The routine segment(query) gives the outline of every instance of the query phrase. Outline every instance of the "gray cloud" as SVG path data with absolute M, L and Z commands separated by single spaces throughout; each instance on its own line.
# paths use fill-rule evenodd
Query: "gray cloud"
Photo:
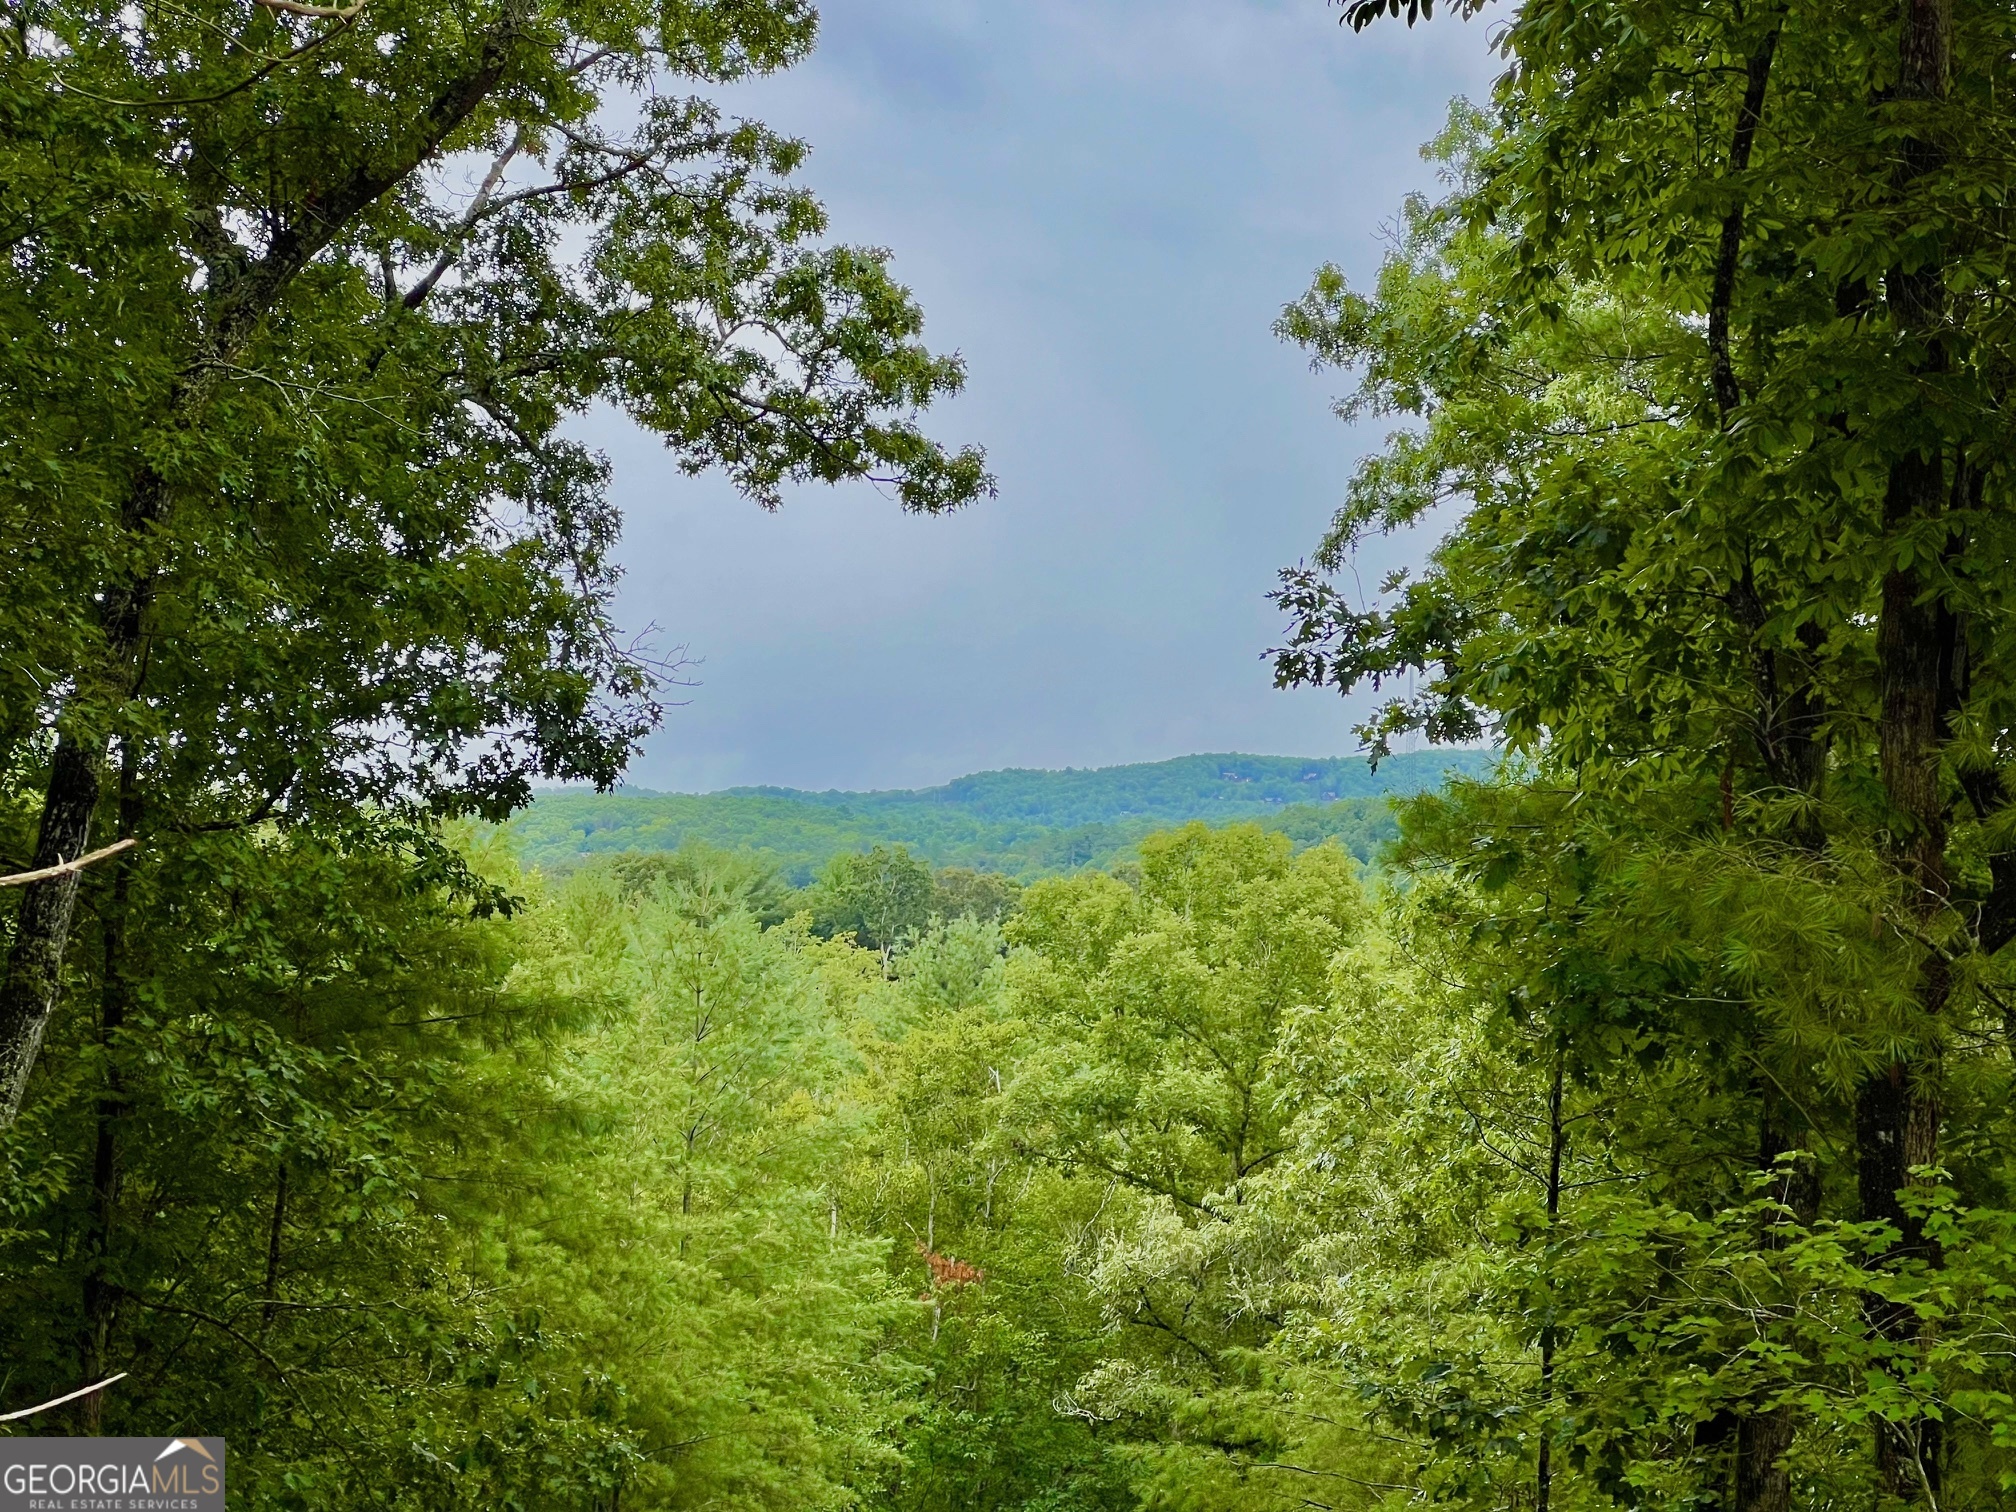
M 827 7 L 821 51 L 800 71 L 733 91 L 728 104 L 814 144 L 804 177 L 830 205 L 839 237 L 886 246 L 926 307 L 932 344 L 963 351 L 973 372 L 970 391 L 931 420 L 939 434 L 988 446 L 1002 497 L 950 520 L 905 519 L 871 488 L 805 491 L 768 517 L 712 481 L 683 479 L 649 439 L 608 417 L 588 429 L 613 460 L 626 524 L 624 617 L 701 657 L 700 682 L 632 773 L 646 786 L 693 789 L 759 781 L 818 787 L 912 786 L 1002 765 L 1096 765 L 1216 749 L 1327 755 L 1350 750 L 1350 710 L 1328 695 L 1273 692 L 1260 656 L 1279 628 L 1265 597 L 1276 569 L 1310 549 L 1362 444 L 1327 413 L 1333 387 L 1270 335 L 1272 318 L 1326 258 L 1363 277 L 1377 265 L 1379 230 L 1407 191 L 1433 182 L 1416 149 L 1441 124 L 1450 96 L 1487 90 L 1491 61 L 1482 24 L 1386 25 L 1354 38 L 1318 0 L 1029 0 L 1009 7 L 954 0 L 843 0 Z

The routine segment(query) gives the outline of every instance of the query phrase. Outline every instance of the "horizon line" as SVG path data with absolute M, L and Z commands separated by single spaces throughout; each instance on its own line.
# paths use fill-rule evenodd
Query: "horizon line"
M 740 783 L 704 791 L 650 788 L 623 781 L 603 790 L 584 783 L 558 783 L 533 786 L 534 801 L 546 796 L 657 797 L 707 797 L 763 794 L 866 797 L 936 792 L 976 778 L 1021 773 L 1049 776 L 1088 775 L 1201 760 L 1246 760 L 1337 763 L 1371 759 L 1366 751 L 1340 756 L 1277 755 L 1257 752 L 1197 752 L 1152 760 L 1114 763 L 1098 766 L 1035 767 L 1029 766 L 992 767 L 957 775 L 944 781 L 909 787 L 813 788 L 776 783 Z M 1390 754 L 1379 761 L 1380 766 L 1422 757 L 1464 755 L 1496 751 L 1495 744 L 1435 746 Z

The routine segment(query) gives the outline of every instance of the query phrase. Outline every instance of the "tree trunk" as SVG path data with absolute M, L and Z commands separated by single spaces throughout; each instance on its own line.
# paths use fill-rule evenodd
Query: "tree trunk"
M 15 942 L 0 981 L 0 1130 L 12 1124 L 19 1112 L 26 1087 L 59 993 L 62 968 L 74 914 L 81 874 L 73 871 L 25 885 L 17 916 Z M 105 739 L 60 735 L 53 757 L 33 866 L 37 869 L 59 865 L 86 853 L 99 802 L 106 745 Z
M 1817 1220 L 1821 1193 L 1819 1176 L 1807 1141 L 1783 1124 L 1779 1099 L 1768 1084 L 1762 1089 L 1759 1136 L 1760 1169 L 1784 1172 L 1771 1194 L 1788 1212 L 1768 1222 L 1762 1237 L 1765 1249 L 1781 1250 L 1799 1229 L 1809 1228 Z M 1795 1410 L 1786 1403 L 1743 1415 L 1737 1425 L 1735 1512 L 1789 1512 L 1791 1493 L 1790 1475 L 1781 1461 L 1792 1446 L 1797 1424 Z
M 51 766 L 34 865 L 37 869 L 59 865 L 87 852 L 104 784 L 104 768 L 115 709 L 137 691 L 144 619 L 152 591 L 152 575 L 137 557 L 100 595 L 99 623 L 105 641 L 97 664 L 79 675 L 78 688 L 66 702 Z M 81 877 L 70 872 L 26 885 L 17 916 L 15 938 L 0 985 L 0 1130 L 9 1126 L 18 1115 L 30 1075 L 61 988 L 61 978 Z M 143 467 L 132 483 L 120 518 L 125 547 L 133 551 L 163 518 L 168 502 L 167 486 L 157 473 Z
M 1552 1410 L 1555 1387 L 1555 1361 L 1557 1334 L 1554 1313 L 1557 1303 L 1550 1275 L 1547 1291 L 1547 1315 L 1540 1334 L 1540 1435 L 1536 1468 L 1536 1512 L 1549 1512 L 1552 1486 Z M 1563 1116 L 1565 1052 L 1557 1046 L 1548 1103 L 1548 1163 L 1545 1195 L 1548 1241 L 1551 1246 L 1559 1215 L 1563 1158 L 1565 1151 L 1565 1126 Z
M 124 1025 L 131 996 L 127 950 L 133 858 L 131 851 L 113 857 L 101 927 L 103 968 L 100 990 L 99 1045 L 105 1060 L 104 1085 L 97 1102 L 90 1225 L 83 1289 L 82 1379 L 86 1382 L 101 1379 L 108 1371 L 119 1300 L 119 1287 L 111 1271 L 121 1183 L 118 1138 L 127 1107 L 117 1062 L 119 1034 Z M 119 839 L 129 838 L 137 831 L 140 808 L 137 744 L 129 740 L 122 742 L 119 799 Z M 104 1392 L 94 1392 L 82 1401 L 82 1431 L 89 1436 L 101 1432 Z
M 1877 729 L 1881 775 L 1896 831 L 1893 847 L 1916 935 L 1932 933 L 1947 902 L 1946 811 L 1941 786 L 1941 758 L 1956 700 L 1957 619 L 1928 582 L 1918 562 L 1887 571 L 1882 586 L 1877 639 L 1880 706 Z M 1891 1223 L 1902 1237 L 1885 1262 L 1914 1257 L 1935 1260 L 1901 1198 L 1915 1168 L 1935 1164 L 1939 1155 L 1940 1076 L 1937 1046 L 1928 1039 L 1916 1055 L 1879 1068 L 1860 1087 L 1855 1108 L 1861 1217 Z M 1931 104 L 1945 99 L 1951 71 L 1951 0 L 1904 0 L 1897 100 L 1904 104 Z M 1946 366 L 1941 337 L 1946 301 L 1943 268 L 1890 269 L 1884 285 L 1894 330 L 1923 344 L 1915 375 L 1930 378 Z M 1892 463 L 1884 505 L 1885 530 L 1894 538 L 1946 512 L 1950 460 L 1934 440 Z M 1941 1446 L 1936 1422 L 1877 1425 L 1876 1454 L 1885 1492 L 1908 1502 L 1936 1501 Z M 1950 970 L 1937 952 L 1925 950 L 1918 970 L 1917 1005 L 1928 1021 L 1943 1014 L 1951 988 Z M 1906 1350 L 1917 1345 L 1922 1328 L 1910 1309 L 1873 1299 L 1867 1313 L 1872 1330 Z M 1898 180 L 1899 201 L 1941 160 L 1938 144 L 1920 133 L 1904 141 Z
M 277 1163 L 274 1199 L 269 1229 L 259 1341 L 264 1345 L 280 1307 L 278 1294 L 281 1276 L 282 1248 L 288 1193 L 287 1167 L 284 1158 Z
M 1722 221 L 1710 299 L 1708 338 L 1711 362 L 1711 387 L 1725 429 L 1743 396 L 1733 366 L 1731 323 L 1745 219 L 1744 203 L 1740 192 Z M 1776 19 L 1746 61 L 1744 93 L 1739 105 L 1727 166 L 1731 179 L 1747 171 L 1762 117 L 1771 70 L 1780 33 Z

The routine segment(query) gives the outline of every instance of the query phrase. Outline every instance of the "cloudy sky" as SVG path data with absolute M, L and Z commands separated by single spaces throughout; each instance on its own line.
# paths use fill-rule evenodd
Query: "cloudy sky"
M 1330 694 L 1273 691 L 1262 656 L 1280 628 L 1266 597 L 1276 570 L 1310 550 L 1364 444 L 1327 411 L 1339 384 L 1272 337 L 1270 323 L 1325 259 L 1361 279 L 1378 264 L 1381 230 L 1405 192 L 1434 182 L 1417 153 L 1459 93 L 1481 98 L 1492 74 L 1485 23 L 1383 24 L 1354 37 L 1322 0 L 827 0 L 818 55 L 793 73 L 734 92 L 730 105 L 814 144 L 803 178 L 828 202 L 838 237 L 892 248 L 896 272 L 923 300 L 930 344 L 965 354 L 969 391 L 933 414 L 935 434 L 986 446 L 1001 496 L 953 518 L 909 519 L 871 488 L 804 491 L 767 516 L 715 481 L 683 479 L 651 439 L 610 418 L 590 428 L 611 459 L 626 521 L 624 621 L 697 658 L 697 681 L 631 773 L 642 786 L 691 791 L 753 783 L 855 788 L 923 785 L 1001 766 L 1102 765 L 1208 751 L 1332 756 L 1353 751 L 1351 708 Z

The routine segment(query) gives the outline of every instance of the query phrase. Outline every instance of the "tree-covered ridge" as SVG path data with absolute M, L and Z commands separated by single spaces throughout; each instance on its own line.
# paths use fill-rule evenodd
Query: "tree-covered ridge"
M 856 793 L 830 791 L 815 793 L 768 787 L 728 789 L 732 793 L 788 795 L 821 804 L 859 808 L 864 804 L 892 808 L 957 808 L 989 819 L 1026 819 L 1052 827 L 1140 817 L 1177 824 L 1196 818 L 1252 816 L 1279 805 L 1411 793 L 1437 786 L 1450 771 L 1474 773 L 1489 765 L 1487 752 L 1415 752 L 1385 759 L 1375 768 L 1362 757 L 1334 758 L 1273 757 L 1236 753 L 1213 753 L 1102 768 L 1028 769 L 1014 768 L 969 775 L 937 788 Z
M 1479 775 L 1493 759 L 1484 751 L 1448 751 L 1391 756 L 1372 769 L 1362 758 L 1322 759 L 1209 754 L 1101 769 L 1009 770 L 975 774 L 937 788 L 857 793 L 745 787 L 700 796 L 627 789 L 608 794 L 544 793 L 508 826 L 518 853 L 527 864 L 569 866 L 588 854 L 675 849 L 690 843 L 763 854 L 801 886 L 833 855 L 899 843 L 938 865 L 973 867 L 1024 877 L 1115 864 L 1154 829 L 1195 819 L 1220 822 L 1256 817 L 1303 845 L 1334 836 L 1363 861 L 1397 833 L 1385 798 L 1437 788 L 1450 773 Z

